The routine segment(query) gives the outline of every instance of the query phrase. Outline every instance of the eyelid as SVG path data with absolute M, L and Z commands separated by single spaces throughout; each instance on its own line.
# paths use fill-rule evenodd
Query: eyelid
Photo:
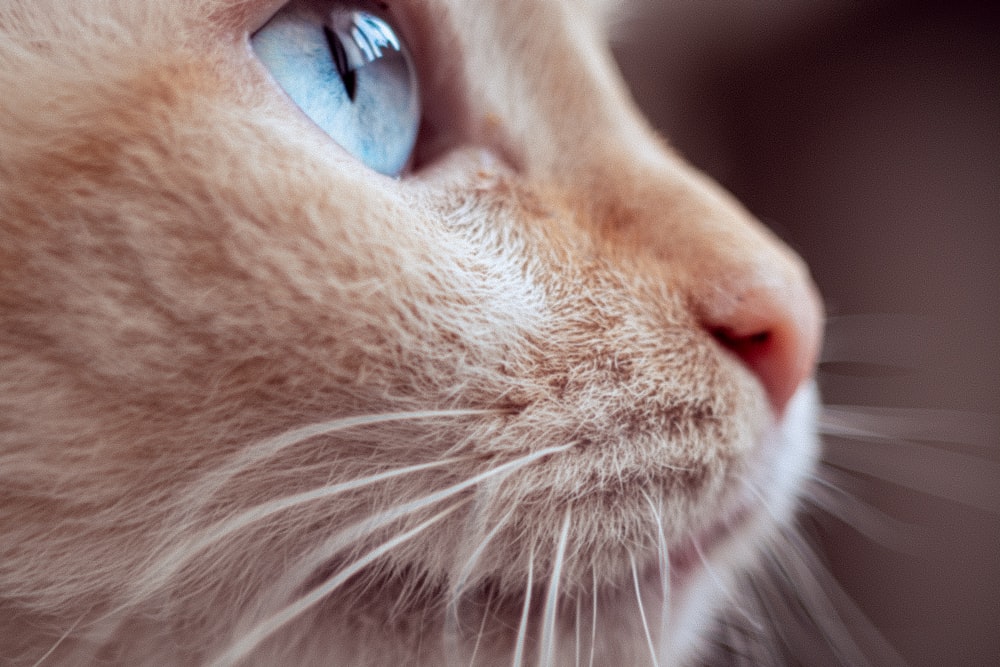
M 247 34 L 253 34 L 261 28 L 280 10 L 286 5 L 296 0 L 247 0 L 244 4 L 227 11 L 238 12 L 239 23 L 245 27 Z M 381 15 L 393 14 L 393 3 L 377 0 L 299 0 L 298 4 L 303 4 L 322 14 L 331 9 L 346 6 L 352 6 Z
M 252 35 L 265 25 L 284 5 L 289 4 L 290 0 L 246 0 L 248 1 L 233 11 L 239 11 L 238 21 L 245 36 Z

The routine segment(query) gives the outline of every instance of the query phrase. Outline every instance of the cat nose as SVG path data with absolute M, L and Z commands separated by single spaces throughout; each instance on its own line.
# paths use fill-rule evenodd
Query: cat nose
M 761 381 L 777 414 L 782 415 L 795 392 L 813 373 L 821 342 L 823 310 L 817 290 L 800 262 L 781 257 L 781 266 L 772 265 L 746 272 L 731 279 L 731 284 L 715 292 L 713 303 L 702 305 L 702 324 L 720 344 L 738 357 Z

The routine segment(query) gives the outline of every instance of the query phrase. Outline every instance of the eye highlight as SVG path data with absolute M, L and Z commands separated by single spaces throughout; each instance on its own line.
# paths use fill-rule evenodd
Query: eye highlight
M 336 142 L 370 168 L 387 175 L 397 176 L 406 165 L 413 150 L 420 121 L 420 105 L 416 72 L 408 49 L 388 20 L 367 9 L 361 3 L 320 3 L 299 0 L 287 4 L 250 38 L 253 50 L 275 80 L 303 112 Z

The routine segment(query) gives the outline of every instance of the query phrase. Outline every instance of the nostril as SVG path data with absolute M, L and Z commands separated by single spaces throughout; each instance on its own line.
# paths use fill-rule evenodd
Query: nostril
M 728 328 L 720 327 L 711 331 L 714 338 L 721 344 L 749 363 L 749 359 L 764 354 L 772 338 L 771 331 L 761 331 L 747 335 L 741 335 Z
M 773 376 L 768 359 L 774 355 L 773 345 L 774 337 L 771 331 L 765 330 L 747 334 L 740 334 L 729 328 L 723 327 L 718 327 L 711 331 L 714 338 L 724 347 L 741 359 L 745 365 L 759 377 L 767 389 L 772 402 L 779 413 L 783 397 L 783 391 L 775 384 L 781 380 Z
M 761 289 L 745 292 L 724 317 L 717 317 L 705 323 L 706 328 L 719 344 L 740 359 L 760 380 L 776 413 L 780 416 L 798 388 L 812 373 L 818 351 L 822 318 L 822 309 L 812 286 L 804 281 L 792 287 Z
M 777 386 L 782 380 L 775 376 L 771 368 L 772 364 L 769 360 L 775 353 L 773 346 L 774 337 L 771 331 L 765 330 L 747 334 L 741 334 L 728 327 L 718 327 L 711 330 L 712 336 L 725 348 L 742 360 L 744 364 L 760 378 L 768 392 L 770 399 L 776 410 L 780 413 L 782 404 L 784 400 L 784 387 Z
M 800 364 L 793 357 L 798 356 L 796 351 L 785 348 L 776 341 L 781 337 L 770 330 L 762 330 L 747 334 L 742 334 L 726 327 L 716 327 L 710 331 L 714 338 L 725 348 L 734 354 L 759 378 L 767 392 L 771 403 L 776 412 L 780 415 L 791 396 L 804 379 L 803 373 L 797 368 Z

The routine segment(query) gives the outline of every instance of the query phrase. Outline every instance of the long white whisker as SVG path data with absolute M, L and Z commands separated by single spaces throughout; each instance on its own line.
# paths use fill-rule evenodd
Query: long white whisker
M 928 552 L 936 536 L 929 531 L 921 530 L 920 526 L 903 522 L 856 497 L 825 478 L 836 476 L 837 470 L 830 468 L 823 471 L 822 476 L 812 475 L 809 495 L 805 496 L 806 501 L 844 522 L 874 542 L 895 551 L 915 555 Z
M 85 618 L 86 614 L 84 614 L 73 623 L 57 640 L 34 664 L 33 667 L 40 667 L 58 648 L 73 632 Z
M 325 421 L 293 429 L 255 444 L 243 450 L 225 466 L 203 476 L 201 483 L 190 488 L 182 495 L 186 499 L 202 499 L 184 506 L 184 516 L 193 517 L 210 503 L 212 497 L 235 475 L 250 468 L 255 463 L 273 456 L 285 449 L 315 437 L 366 426 L 402 421 L 498 414 L 506 414 L 507 410 L 495 409 L 448 409 L 444 410 L 425 410 L 354 416 Z M 132 598 L 137 599 L 164 585 L 169 577 L 177 573 L 189 559 L 190 542 L 185 540 L 182 545 L 174 548 L 143 569 L 147 575 L 131 583 Z M 196 540 L 194 553 L 215 541 L 212 536 L 213 531 L 210 527 Z M 103 614 L 109 620 L 127 609 L 124 604 Z M 191 525 L 195 519 L 189 518 L 183 525 Z M 439 463 L 425 464 L 432 468 Z M 253 522 L 249 513 L 245 517 Z M 240 522 L 238 516 L 231 521 Z
M 691 544 L 705 571 L 723 594 L 730 602 L 733 610 L 738 610 L 741 615 L 750 623 L 756 627 L 758 622 L 750 616 L 738 597 L 733 592 L 730 585 L 723 581 L 716 570 L 709 561 L 697 540 L 692 540 Z
M 774 638 L 779 639 L 788 647 L 794 647 L 795 629 L 796 618 L 786 619 L 779 616 L 780 609 L 775 606 L 775 601 L 787 604 L 787 589 L 794 591 L 794 583 L 777 563 L 778 555 L 769 551 L 765 554 L 771 561 L 770 573 L 774 576 L 782 575 L 784 581 L 765 580 L 759 577 L 749 578 L 745 581 L 756 596 L 758 618 L 763 617 L 767 624 L 758 621 L 753 627 L 760 633 L 767 629 L 775 634 Z M 774 594 L 776 590 L 781 590 L 781 595 Z M 770 591 L 762 590 L 765 584 Z M 750 615 L 744 615 L 743 619 L 748 619 Z M 772 664 L 765 661 L 763 664 Z
M 823 461 L 835 466 L 873 476 L 917 491 L 974 507 L 1000 515 L 1000 494 L 996 493 L 997 481 L 1000 477 L 1000 464 L 981 458 L 911 442 L 900 443 L 890 442 L 882 443 L 881 448 L 896 449 L 896 453 L 884 452 L 884 456 L 873 456 L 872 447 L 846 440 L 828 440 Z
M 596 634 L 598 610 L 598 592 L 596 571 L 592 570 L 592 609 L 590 645 L 589 667 L 593 667 L 594 663 L 596 648 Z
M 826 622 L 824 629 L 828 643 L 843 664 L 857 665 L 870 664 L 852 637 L 840 613 L 830 596 L 837 595 L 839 604 L 844 607 L 856 618 L 867 620 L 863 613 L 837 583 L 815 555 L 797 534 L 789 534 L 786 539 L 792 550 L 783 554 L 784 558 L 776 563 L 804 594 L 800 596 L 800 601 L 815 610 L 814 617 L 821 618 Z M 858 627 L 868 627 L 870 636 L 880 645 L 885 654 L 879 658 L 878 665 L 896 664 L 901 666 L 907 663 L 874 628 L 869 621 Z M 793 571 L 788 570 L 788 566 L 794 567 Z
M 483 635 L 485 631 L 486 621 L 489 615 L 489 602 L 488 600 L 484 606 L 483 615 L 472 652 L 469 663 L 469 667 L 474 667 L 475 662 Z
M 772 602 L 771 597 L 782 603 L 787 611 L 790 602 L 788 588 L 793 583 L 785 576 L 782 581 L 777 581 L 774 577 L 781 573 L 776 571 L 772 563 L 768 571 L 772 576 L 767 578 L 759 577 L 747 579 L 748 586 L 755 596 L 754 618 L 762 619 L 755 626 L 754 656 L 750 664 L 777 665 L 786 661 L 781 654 L 780 643 L 796 652 L 793 647 L 800 644 L 793 640 L 801 622 L 794 614 L 791 618 L 778 616 L 780 611 Z M 750 630 L 744 626 L 745 633 Z M 801 656 L 809 654 L 800 652 Z
M 225 465 L 203 476 L 199 484 L 189 489 L 183 497 L 202 499 L 199 503 L 186 507 L 186 514 L 193 516 L 210 502 L 211 498 L 234 476 L 253 467 L 257 463 L 269 459 L 288 448 L 317 437 L 358 428 L 394 422 L 483 415 L 488 414 L 502 414 L 503 410 L 489 409 L 449 409 L 445 410 L 425 410 L 359 415 L 328 420 L 295 428 L 254 444 L 242 450 Z M 160 571 L 159 568 L 147 568 L 147 571 Z M 169 568 L 169 561 L 165 559 L 163 563 Z M 183 553 L 179 548 L 172 553 Z
M 513 507 L 506 513 L 486 535 L 479 540 L 477 546 L 467 559 L 463 567 L 452 586 L 449 607 L 454 607 L 462 593 L 475 567 L 483 553 L 502 528 L 506 526 L 514 511 Z
M 669 551 L 662 520 L 662 497 L 660 503 L 655 504 L 647 492 L 643 494 L 653 514 L 657 529 L 657 550 L 659 574 L 661 581 L 661 601 L 660 638 L 666 637 L 670 614 L 671 572 L 669 557 Z
M 780 525 L 781 521 L 774 511 L 769 500 L 753 481 L 751 478 L 743 478 L 742 480 L 743 484 L 760 503 L 761 507 Z
M 182 543 L 157 560 L 155 566 L 146 568 L 149 572 L 155 572 L 158 581 L 165 581 L 206 548 L 251 525 L 286 510 L 318 500 L 327 499 L 340 494 L 356 490 L 398 477 L 423 471 L 448 466 L 463 459 L 456 457 L 387 471 L 341 483 L 334 484 L 280 498 L 245 510 L 238 515 L 202 530 L 200 537 Z M 147 583 L 147 588 L 155 585 Z
M 847 315 L 834 316 L 827 320 L 823 347 L 820 357 L 822 363 L 839 362 L 870 364 L 880 367 L 917 368 L 926 365 L 927 353 L 926 334 L 935 324 L 926 318 L 884 313 L 883 314 Z
M 725 623 L 724 628 L 725 639 L 721 642 L 727 651 L 741 657 L 740 665 L 749 660 L 751 664 L 780 664 L 777 660 L 766 661 L 762 651 L 751 643 L 748 629 L 737 626 L 731 619 Z
M 455 581 L 452 585 L 448 603 L 445 613 L 445 626 L 444 631 L 445 637 L 453 652 L 457 651 L 461 631 L 459 619 L 459 604 L 461 596 L 474 568 L 482 554 L 502 528 L 506 525 L 515 510 L 511 508 L 482 539 L 478 540 L 477 546 L 467 559 Z M 479 639 L 477 637 L 477 647 Z
M 525 598 L 519 625 L 512 667 L 522 667 L 529 614 L 530 610 L 533 581 L 534 551 L 533 545 L 529 555 L 527 584 L 525 590 Z
M 574 665 L 580 666 L 581 648 L 581 605 L 582 601 L 580 596 L 577 596 L 575 603 L 574 632 L 575 642 Z
M 319 602 L 339 587 L 355 574 L 394 548 L 416 536 L 453 513 L 468 501 L 464 500 L 455 503 L 409 530 L 385 542 L 371 550 L 322 584 L 265 621 L 252 628 L 223 654 L 211 663 L 212 667 L 221 667 L 234 664 L 246 657 L 258 646 L 275 632 Z
M 271 459 L 286 449 L 315 438 L 344 431 L 387 423 L 496 414 L 504 414 L 504 410 L 490 409 L 447 409 L 392 412 L 341 417 L 294 428 L 243 448 L 224 465 L 203 476 L 200 483 L 189 490 L 185 497 L 203 499 L 200 503 L 188 508 L 188 514 L 194 514 L 208 504 L 215 495 L 237 474 L 252 469 L 261 462 Z
M 314 571 L 316 567 L 327 561 L 334 555 L 358 540 L 399 519 L 436 503 L 454 496 L 489 479 L 513 472 L 549 455 L 567 450 L 572 445 L 563 445 L 543 449 L 502 464 L 446 488 L 384 511 L 372 517 L 354 524 L 338 532 L 303 557 L 291 568 L 278 584 L 276 590 L 293 590 Z
M 214 474 L 205 478 L 204 488 L 200 489 L 202 493 L 192 497 L 209 497 L 234 475 L 247 469 L 255 462 L 268 459 L 290 447 L 317 437 L 357 428 L 393 422 L 486 415 L 491 414 L 504 414 L 505 411 L 496 409 L 446 409 L 444 410 L 424 410 L 361 415 L 343 417 L 298 427 L 259 442 L 243 450 L 224 467 L 216 470 Z
M 692 540 L 691 543 L 694 550 L 706 572 L 716 585 L 723 593 L 734 605 L 738 605 L 738 601 L 731 591 L 729 586 L 719 577 L 717 573 L 708 560 L 697 540 Z
M 542 640 L 539 653 L 539 665 L 547 666 L 553 664 L 555 649 L 556 618 L 559 588 L 571 520 L 571 509 L 567 508 L 560 534 L 556 554 L 556 558 L 551 577 L 544 611 Z
M 643 602 L 642 597 L 637 568 L 634 555 L 630 553 L 630 560 L 633 580 L 636 597 L 641 619 L 651 658 L 654 667 L 658 667 L 659 664 L 656 650 L 651 633 Z
M 818 420 L 819 431 L 828 435 L 877 441 L 917 440 L 956 443 L 981 447 L 994 448 L 1000 435 L 1000 419 L 995 415 L 966 411 L 939 409 L 888 408 L 846 405 L 823 405 Z

